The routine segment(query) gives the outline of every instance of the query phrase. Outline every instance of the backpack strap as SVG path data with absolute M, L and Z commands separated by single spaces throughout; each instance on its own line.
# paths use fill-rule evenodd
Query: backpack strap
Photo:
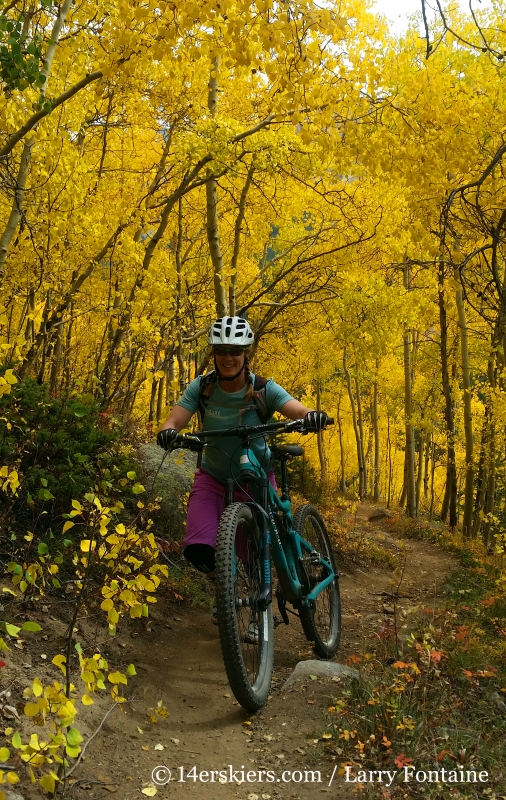
M 210 397 L 218 380 L 218 376 L 216 370 L 213 371 L 202 376 L 201 376 L 199 388 L 199 407 L 198 409 L 200 416 L 202 422 Z M 213 384 L 213 389 L 208 392 L 207 390 Z
M 267 398 L 267 386 L 269 382 L 269 379 L 255 374 L 253 389 L 253 397 L 257 412 L 263 424 L 266 424 L 272 415 L 273 412 L 269 409 Z

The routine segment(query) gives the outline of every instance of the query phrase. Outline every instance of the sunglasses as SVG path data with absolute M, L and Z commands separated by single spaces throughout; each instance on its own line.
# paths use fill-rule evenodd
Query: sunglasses
M 214 350 L 215 354 L 222 356 L 230 355 L 235 357 L 239 356 L 244 353 L 247 348 L 237 347 L 215 347 Z

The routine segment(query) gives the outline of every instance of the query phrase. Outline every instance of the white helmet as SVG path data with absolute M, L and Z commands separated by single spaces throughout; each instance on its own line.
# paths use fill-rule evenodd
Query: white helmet
M 235 315 L 234 317 L 223 317 L 215 321 L 212 326 L 209 333 L 209 342 L 212 346 L 225 344 L 246 347 L 252 344 L 254 340 L 254 336 L 251 328 L 248 322 L 244 319 Z

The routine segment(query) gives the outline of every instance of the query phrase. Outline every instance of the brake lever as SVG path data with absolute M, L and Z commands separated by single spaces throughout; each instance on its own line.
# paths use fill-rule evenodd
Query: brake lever
M 297 419 L 299 420 L 294 420 L 288 423 L 285 428 L 286 432 L 291 432 L 308 433 L 304 429 L 303 419 Z

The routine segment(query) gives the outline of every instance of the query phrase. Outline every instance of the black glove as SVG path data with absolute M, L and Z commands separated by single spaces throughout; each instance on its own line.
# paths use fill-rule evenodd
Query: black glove
M 308 432 L 318 432 L 323 430 L 327 427 L 329 416 L 323 411 L 309 411 L 304 419 L 304 429 Z
M 178 431 L 174 429 L 170 428 L 159 431 L 157 435 L 157 444 L 163 449 L 170 452 L 173 448 L 176 438 L 178 435 Z

